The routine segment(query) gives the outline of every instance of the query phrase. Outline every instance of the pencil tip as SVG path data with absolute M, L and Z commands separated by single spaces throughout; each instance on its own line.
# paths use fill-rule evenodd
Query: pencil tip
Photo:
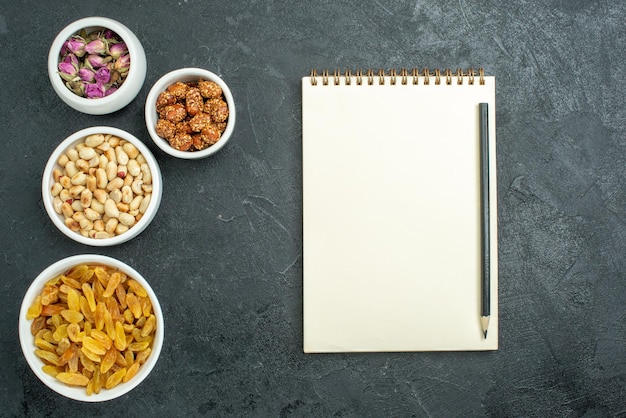
M 489 325 L 489 321 L 490 317 L 488 316 L 482 316 L 481 319 L 481 324 L 483 333 L 485 340 L 487 337 L 487 333 Z

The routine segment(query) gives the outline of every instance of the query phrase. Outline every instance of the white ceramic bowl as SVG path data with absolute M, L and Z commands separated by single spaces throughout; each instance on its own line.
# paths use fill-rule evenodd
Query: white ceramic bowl
M 227 84 L 217 75 L 207 70 L 199 68 L 182 68 L 168 73 L 161 77 L 152 87 L 147 97 L 145 107 L 145 117 L 147 129 L 154 143 L 162 150 L 168 154 L 181 159 L 199 159 L 207 157 L 216 153 L 223 148 L 232 136 L 234 130 L 236 118 L 236 112 L 234 100 L 231 92 Z M 178 150 L 172 147 L 167 140 L 156 134 L 156 124 L 158 119 L 158 115 L 156 109 L 156 101 L 159 95 L 167 89 L 167 87 L 179 81 L 184 82 L 198 81 L 199 79 L 216 82 L 222 89 L 224 97 L 229 109 L 229 115 L 226 128 L 217 142 L 209 147 L 199 151 L 184 151 Z
M 68 237 L 83 244 L 94 246 L 110 246 L 123 243 L 139 235 L 149 224 L 153 219 L 160 205 L 162 194 L 162 178 L 160 168 L 154 156 L 144 143 L 130 133 L 117 128 L 102 126 L 97 126 L 81 130 L 71 135 L 61 142 L 51 155 L 44 170 L 42 182 L 42 195 L 44 207 L 50 218 L 58 229 Z M 53 173 L 55 169 L 62 169 L 58 163 L 59 157 L 77 144 L 83 142 L 86 136 L 99 133 L 115 135 L 132 143 L 146 159 L 152 176 L 152 196 L 143 217 L 126 232 L 109 238 L 93 238 L 84 236 L 79 232 L 72 231 L 65 223 L 65 216 L 56 212 L 53 203 L 54 197 L 51 192 L 54 182 Z
M 67 257 L 49 266 L 37 276 L 28 289 L 22 302 L 19 319 L 19 337 L 22 350 L 27 362 L 35 374 L 46 386 L 65 397 L 86 402 L 100 402 L 116 398 L 130 391 L 142 382 L 151 372 L 158 360 L 163 345 L 164 335 L 164 322 L 162 310 L 156 295 L 144 277 L 131 267 L 116 259 L 101 255 L 86 254 Z M 141 365 L 136 375 L 125 383 L 121 383 L 109 390 L 103 388 L 100 393 L 87 396 L 85 388 L 69 386 L 42 371 L 43 362 L 34 352 L 37 348 L 30 330 L 32 321 L 26 319 L 27 312 L 35 299 L 41 292 L 46 282 L 55 277 L 80 264 L 96 264 L 105 265 L 117 268 L 141 284 L 148 294 L 152 304 L 157 326 L 152 346 L 152 351 L 145 363 Z
M 62 30 L 53 41 L 48 55 L 48 73 L 53 88 L 59 97 L 68 105 L 76 110 L 87 114 L 100 115 L 114 112 L 128 105 L 137 95 L 141 89 L 145 80 L 147 68 L 147 62 L 145 52 L 137 36 L 128 28 L 119 22 L 105 17 L 87 17 L 71 23 Z M 84 28 L 88 32 L 98 29 L 109 29 L 118 34 L 127 45 L 130 56 L 130 67 L 127 77 L 118 90 L 106 97 L 95 99 L 80 97 L 68 89 L 62 79 L 58 74 L 58 68 L 60 53 L 65 41 Z

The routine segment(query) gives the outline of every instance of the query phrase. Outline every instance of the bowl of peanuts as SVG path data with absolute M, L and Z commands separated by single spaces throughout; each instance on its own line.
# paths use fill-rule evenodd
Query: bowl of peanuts
M 81 130 L 64 139 L 51 155 L 44 170 L 42 184 L 42 194 L 44 206 L 50 218 L 58 229 L 69 238 L 84 244 L 94 246 L 110 246 L 123 243 L 139 235 L 152 221 L 159 207 L 162 195 L 162 177 L 157 161 L 144 143 L 128 132 L 113 127 L 97 126 Z
M 40 273 L 27 290 L 21 305 L 19 321 L 19 338 L 24 357 L 36 376 L 48 387 L 59 394 L 72 399 L 87 402 L 98 402 L 110 400 L 125 394 L 141 383 L 150 373 L 157 362 L 163 345 L 164 333 L 163 313 L 155 293 L 145 278 L 134 269 L 120 260 L 96 254 L 83 254 L 68 257 L 55 262 Z
M 232 136 L 235 127 L 236 113 L 233 96 L 227 84 L 217 75 L 207 70 L 199 68 L 183 68 L 166 73 L 153 85 L 148 94 L 145 106 L 145 117 L 147 129 L 154 143 L 162 150 L 168 154 L 181 159 L 199 159 L 213 155 L 223 148 Z

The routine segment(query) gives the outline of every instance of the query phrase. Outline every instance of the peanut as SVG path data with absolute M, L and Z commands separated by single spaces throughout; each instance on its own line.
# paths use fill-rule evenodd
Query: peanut
M 106 238 L 124 233 L 141 219 L 149 204 L 152 191 L 152 174 L 144 157 L 134 145 L 123 139 L 112 135 L 94 134 L 84 138 L 83 142 L 77 144 L 58 159 L 58 167 L 53 172 L 54 182 L 50 190 L 55 211 L 66 218 L 65 224 L 74 231 L 91 238 Z

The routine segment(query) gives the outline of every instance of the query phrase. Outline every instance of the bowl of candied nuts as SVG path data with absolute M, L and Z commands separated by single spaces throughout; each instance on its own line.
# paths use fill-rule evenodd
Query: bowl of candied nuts
M 48 60 L 48 75 L 54 91 L 67 105 L 83 113 L 97 115 L 112 113 L 128 105 L 138 94 L 144 84 L 147 68 L 147 62 L 144 49 L 136 35 L 122 23 L 106 17 L 87 17 L 70 23 L 56 36 L 49 51 Z
M 139 385 L 150 373 L 157 362 L 162 348 L 164 335 L 164 323 L 162 311 L 155 293 L 145 278 L 130 266 L 116 259 L 100 255 L 87 254 L 71 256 L 58 261 L 48 267 L 37 276 L 26 292 L 21 307 L 19 321 L 19 335 L 21 348 L 27 362 L 37 377 L 52 390 L 68 398 L 88 402 L 106 401 L 123 395 Z
M 165 74 L 153 85 L 146 99 L 145 110 L 146 125 L 151 138 L 160 149 L 173 156 L 184 159 L 195 159 L 204 158 L 214 154 L 224 147 L 232 135 L 235 124 L 236 114 L 233 96 L 227 84 L 217 75 L 207 70 L 198 68 L 183 68 Z
M 110 246 L 126 242 L 141 233 L 153 219 L 159 207 L 162 195 L 162 177 L 157 161 L 144 143 L 130 133 L 114 127 L 98 126 L 81 130 L 67 137 L 52 153 L 44 170 L 42 184 L 42 198 L 47 213 L 57 228 L 68 237 L 83 244 L 94 246 Z

